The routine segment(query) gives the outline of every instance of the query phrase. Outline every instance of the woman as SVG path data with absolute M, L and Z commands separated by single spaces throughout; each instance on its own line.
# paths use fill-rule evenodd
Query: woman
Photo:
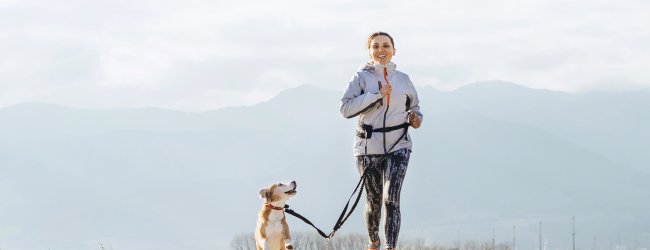
M 378 233 L 381 216 L 382 200 L 386 210 L 385 232 L 386 240 L 386 249 L 395 249 L 399 232 L 401 218 L 399 205 L 401 188 L 406 172 L 412 145 L 410 136 L 407 131 L 408 127 L 419 128 L 423 117 L 419 110 L 419 101 L 416 90 L 407 75 L 395 69 L 395 65 L 391 60 L 395 53 L 394 41 L 390 35 L 384 32 L 375 32 L 368 37 L 367 46 L 371 60 L 355 73 L 341 101 L 341 106 L 340 110 L 343 116 L 347 118 L 358 116 L 359 124 L 354 144 L 354 154 L 359 172 L 365 175 L 364 185 L 367 199 L 365 215 L 369 238 L 369 249 L 379 249 L 380 241 Z

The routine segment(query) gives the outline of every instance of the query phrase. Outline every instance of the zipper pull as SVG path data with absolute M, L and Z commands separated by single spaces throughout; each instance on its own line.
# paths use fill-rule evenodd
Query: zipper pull
M 387 85 L 391 85 L 390 84 L 387 77 L 387 70 L 388 69 L 384 68 L 384 78 L 386 82 Z M 390 92 L 387 96 L 387 106 L 391 105 L 390 104 Z

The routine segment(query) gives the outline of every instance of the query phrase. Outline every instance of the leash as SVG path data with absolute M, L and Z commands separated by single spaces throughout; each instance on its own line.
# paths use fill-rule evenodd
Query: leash
M 327 239 L 331 238 L 332 234 L 328 235 L 323 232 L 322 230 L 317 227 L 310 221 L 306 218 L 294 211 L 295 210 L 289 209 L 289 204 L 285 204 L 284 209 L 285 212 L 289 214 L 302 220 L 307 224 L 311 226 L 316 229 L 321 236 Z
M 285 203 L 284 210 L 285 212 L 298 218 L 318 231 L 318 232 L 323 238 L 328 239 L 332 238 L 335 234 L 338 229 L 344 224 L 351 215 L 357 206 L 362 194 L 363 190 L 363 186 L 362 184 L 366 177 L 366 172 L 368 169 L 375 168 L 387 159 L 390 155 L 390 153 L 386 153 L 374 164 L 364 169 L 358 182 L 354 190 L 350 196 L 344 208 L 335 224 L 331 233 L 330 234 L 326 234 L 320 229 L 313 224 L 313 223 L 303 216 L 291 209 L 289 209 L 289 205 Z M 402 140 L 406 135 L 408 131 L 408 126 L 404 128 L 404 133 L 400 137 L 391 147 L 388 151 L 389 152 L 396 146 L 398 142 Z M 357 192 L 357 196 L 348 213 L 349 206 L 353 196 L 356 194 Z
M 313 227 L 323 238 L 328 239 L 333 238 L 336 232 L 345 222 L 351 215 L 357 206 L 363 191 L 363 185 L 361 185 L 365 179 L 365 169 L 362 175 L 354 190 L 350 196 L 344 208 L 335 224 L 331 233 L 326 235 L 322 230 L 317 227 L 310 221 L 306 218 L 288 207 L 291 207 L 286 203 L 284 207 L 284 211 L 288 214 L 300 219 L 307 224 Z M 349 212 L 347 211 L 351 200 L 356 192 L 357 196 Z M 382 163 L 387 157 L 376 163 Z M 357 193 L 357 189 L 359 192 Z

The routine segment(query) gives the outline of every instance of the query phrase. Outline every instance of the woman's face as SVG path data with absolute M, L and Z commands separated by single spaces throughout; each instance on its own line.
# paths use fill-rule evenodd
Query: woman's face
M 384 65 L 391 61 L 392 57 L 395 53 L 395 49 L 388 36 L 381 35 L 374 37 L 371 41 L 369 50 L 369 54 L 371 58 L 375 64 L 380 64 Z

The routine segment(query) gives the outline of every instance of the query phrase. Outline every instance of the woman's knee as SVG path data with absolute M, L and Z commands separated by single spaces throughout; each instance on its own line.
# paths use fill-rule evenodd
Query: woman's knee
M 384 203 L 385 208 L 386 206 L 387 211 L 399 211 L 400 207 L 399 200 L 385 200 Z

